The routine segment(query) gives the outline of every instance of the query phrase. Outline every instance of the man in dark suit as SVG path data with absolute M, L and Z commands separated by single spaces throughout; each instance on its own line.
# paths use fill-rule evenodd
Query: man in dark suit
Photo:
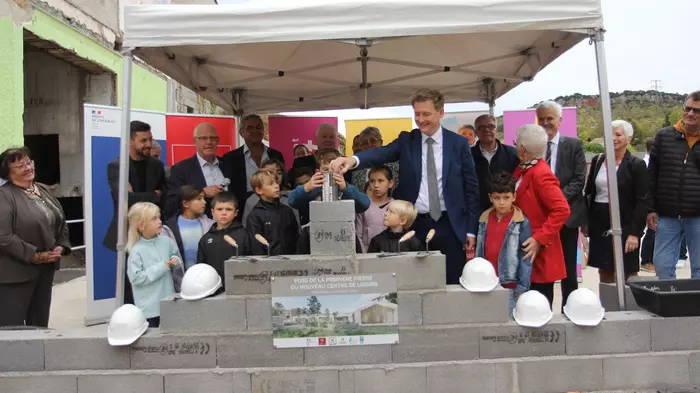
M 239 209 L 245 206 L 246 199 L 252 194 L 253 190 L 250 184 L 250 179 L 253 173 L 259 169 L 262 163 L 270 159 L 274 159 L 278 160 L 284 164 L 284 158 L 281 152 L 268 147 L 263 143 L 264 133 L 264 125 L 260 116 L 256 114 L 249 114 L 242 118 L 239 125 L 239 132 L 245 142 L 244 145 L 224 155 L 222 160 L 226 169 L 231 175 L 231 180 L 230 191 L 232 191 L 238 200 Z M 240 215 L 236 218 L 240 219 Z
M 171 218 L 178 215 L 180 211 L 179 195 L 181 186 L 188 185 L 203 189 L 207 203 L 206 214 L 211 217 L 210 205 L 212 198 L 221 192 L 227 190 L 230 182 L 230 174 L 228 170 L 216 156 L 219 139 L 215 126 L 209 123 L 202 123 L 195 127 L 193 139 L 197 150 L 196 154 L 189 158 L 179 162 L 170 169 L 170 175 L 168 181 L 168 191 L 165 206 L 165 218 Z
M 464 246 L 474 248 L 480 210 L 478 184 L 468 139 L 439 126 L 444 113 L 444 97 L 439 91 L 430 89 L 416 91 L 411 100 L 414 111 L 415 121 L 419 128 L 408 132 L 402 132 L 397 139 L 385 146 L 360 152 L 356 156 L 337 158 L 331 165 L 334 170 L 343 173 L 350 169 L 361 168 L 398 161 L 402 180 L 393 197 L 414 203 L 419 214 L 413 226 L 419 239 L 423 240 L 430 229 L 436 229 L 436 234 L 431 243 L 446 256 L 447 284 L 457 284 L 465 262 Z
M 153 142 L 150 125 L 140 121 L 131 121 L 130 126 L 129 179 L 128 192 L 128 207 L 138 202 L 150 202 L 162 207 L 162 197 L 165 192 L 166 183 L 164 166 L 160 161 L 150 156 Z M 118 228 L 117 218 L 118 210 L 119 166 L 119 157 L 108 164 L 107 171 L 108 181 L 114 205 L 114 213 L 103 242 L 104 247 L 117 252 Z M 125 281 L 124 302 L 133 304 L 133 296 L 128 277 Z
M 559 129 L 562 119 L 562 108 L 557 102 L 547 101 L 539 104 L 536 110 L 537 121 L 547 132 L 549 139 L 546 152 L 545 159 L 558 179 L 563 193 L 569 204 L 571 213 L 566 223 L 560 232 L 560 236 L 568 278 L 561 280 L 562 298 L 562 307 L 566 304 L 569 294 L 578 288 L 577 265 L 579 228 L 587 223 L 587 211 L 583 193 L 587 168 L 583 146 L 580 140 L 564 136 L 559 133 Z
M 496 138 L 496 119 L 488 114 L 484 114 L 475 119 L 475 127 L 478 140 L 475 145 L 471 147 L 471 151 L 474 161 L 479 183 L 480 209 L 482 212 L 492 207 L 488 192 L 492 175 L 501 172 L 506 172 L 512 174 L 518 165 L 519 161 L 515 147 L 504 145 Z

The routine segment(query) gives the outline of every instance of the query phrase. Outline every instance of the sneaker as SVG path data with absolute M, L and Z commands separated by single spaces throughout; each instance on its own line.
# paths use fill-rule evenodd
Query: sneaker
M 651 273 L 656 273 L 654 265 L 651 263 L 647 263 L 649 264 L 644 264 L 640 266 L 640 269 L 643 271 Z
M 686 261 L 687 260 L 678 260 L 676 267 L 676 269 L 681 269 L 685 267 Z

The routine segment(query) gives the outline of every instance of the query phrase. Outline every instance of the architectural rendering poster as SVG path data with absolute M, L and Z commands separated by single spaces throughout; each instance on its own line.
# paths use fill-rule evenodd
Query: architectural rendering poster
M 271 281 L 272 297 L 273 345 L 277 348 L 321 347 L 393 344 L 399 342 L 398 324 L 397 283 L 394 274 L 373 274 L 369 275 L 335 275 L 300 277 L 276 277 Z

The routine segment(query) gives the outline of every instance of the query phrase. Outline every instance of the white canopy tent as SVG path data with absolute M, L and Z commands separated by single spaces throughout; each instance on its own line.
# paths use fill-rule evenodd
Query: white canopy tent
M 418 88 L 436 88 L 444 92 L 447 102 L 482 101 L 493 107 L 496 99 L 523 82 L 532 80 L 537 73 L 564 52 L 586 38 L 596 43 L 601 97 L 604 119 L 606 152 L 612 153 L 611 115 L 604 54 L 601 0 L 257 0 L 234 5 L 170 5 L 126 6 L 124 12 L 124 72 L 122 157 L 128 156 L 131 64 L 134 55 L 203 96 L 239 116 L 245 113 L 378 107 L 407 104 L 411 94 Z M 128 160 L 121 160 L 120 179 L 118 281 L 123 278 L 126 225 Z M 616 263 L 621 307 L 624 307 L 621 237 L 615 177 L 609 175 Z M 123 283 L 117 282 L 117 300 L 122 300 Z M 607 171 L 615 174 L 614 161 Z

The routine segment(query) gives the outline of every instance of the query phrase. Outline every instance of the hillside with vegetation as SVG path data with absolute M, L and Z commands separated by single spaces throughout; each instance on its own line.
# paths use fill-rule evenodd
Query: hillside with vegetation
M 622 119 L 632 123 L 634 130 L 634 136 L 631 144 L 633 149 L 637 151 L 644 151 L 646 141 L 651 138 L 662 128 L 676 123 L 682 116 L 682 107 L 686 95 L 653 91 L 624 91 L 620 93 L 611 93 L 613 119 Z M 578 93 L 573 95 L 558 97 L 553 100 L 565 107 L 578 107 L 577 116 L 578 137 L 585 143 L 587 153 L 603 152 L 602 140 L 603 132 L 602 117 L 598 95 L 583 95 Z

